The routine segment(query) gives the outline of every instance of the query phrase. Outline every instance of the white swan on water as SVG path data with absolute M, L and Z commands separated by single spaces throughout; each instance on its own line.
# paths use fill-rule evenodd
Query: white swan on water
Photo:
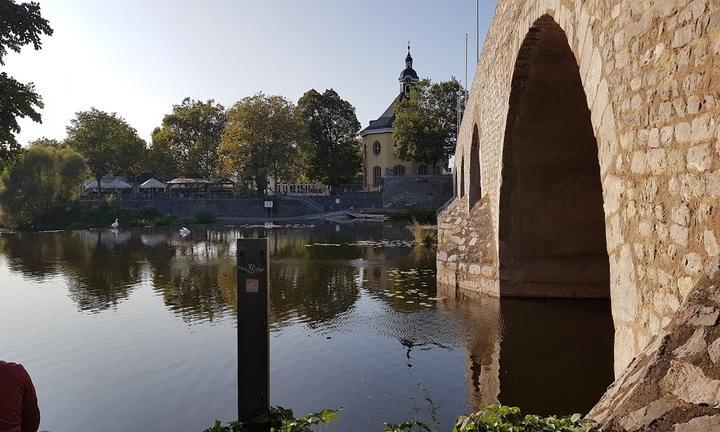
M 180 235 L 183 237 L 184 237 L 188 236 L 191 232 L 188 228 L 184 227 L 182 227 L 179 231 Z
M 117 217 L 114 222 L 111 224 L 111 228 L 114 230 L 117 230 L 119 226 L 119 222 Z

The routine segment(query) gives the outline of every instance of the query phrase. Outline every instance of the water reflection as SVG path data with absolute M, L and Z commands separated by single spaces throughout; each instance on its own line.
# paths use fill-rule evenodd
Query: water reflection
M 61 275 L 67 279 L 68 294 L 82 311 L 99 312 L 113 307 L 129 297 L 134 287 L 144 280 L 149 281 L 156 292 L 161 295 L 167 308 L 189 322 L 234 315 L 236 299 L 235 240 L 242 237 L 269 237 L 271 253 L 271 323 L 280 327 L 292 317 L 317 326 L 350 309 L 358 297 L 360 288 L 366 283 L 371 287 L 378 287 L 386 281 L 386 262 L 391 259 L 384 250 L 383 242 L 388 240 L 405 243 L 403 227 L 362 224 L 347 226 L 328 224 L 314 230 L 294 223 L 287 228 L 266 229 L 261 227 L 230 229 L 196 229 L 188 239 L 168 230 L 108 231 L 84 231 L 49 233 L 20 233 L 0 237 L 0 253 L 7 257 L 10 269 L 40 281 Z M 408 261 L 407 266 L 429 263 L 430 255 Z M 396 307 L 407 308 L 408 303 L 395 300 Z M 430 282 L 423 282 L 423 286 L 430 290 Z M 393 255 L 407 255 L 407 251 L 397 252 Z
M 9 320 L 11 331 L 0 335 L 0 346 L 12 346 L 12 355 L 35 354 L 38 359 L 35 368 L 46 372 L 53 391 L 85 380 L 89 370 L 98 380 L 114 381 L 119 390 L 102 395 L 122 418 L 115 430 L 139 430 L 161 417 L 169 423 L 154 429 L 188 429 L 188 421 L 173 414 L 193 408 L 200 413 L 196 430 L 208 425 L 202 414 L 228 419 L 234 415 L 235 387 L 227 378 L 235 373 L 234 337 L 236 302 L 236 238 L 268 237 L 271 257 L 270 321 L 272 327 L 271 388 L 274 402 L 304 412 L 335 406 L 345 406 L 341 421 L 333 430 L 353 431 L 382 430 L 383 421 L 399 422 L 415 416 L 413 399 L 422 401 L 428 394 L 437 404 L 437 414 L 448 430 L 455 417 L 488 402 L 514 404 L 539 413 L 585 412 L 612 379 L 612 325 L 607 302 L 542 302 L 488 299 L 472 302 L 458 301 L 436 291 L 434 250 L 410 247 L 405 226 L 371 223 L 339 224 L 318 222 L 313 228 L 296 225 L 269 228 L 243 226 L 196 229 L 185 239 L 173 230 L 95 231 L 0 235 L 0 294 L 10 293 L 16 317 L 41 305 L 52 312 L 55 304 L 19 291 L 48 286 L 64 286 L 72 314 L 64 320 L 78 323 L 73 333 L 32 321 L 40 343 L 33 345 L 33 338 L 11 336 L 27 325 L 19 318 Z M 53 399 L 47 430 L 80 430 L 72 406 L 95 407 L 93 392 L 88 389 Z M 154 364 L 142 378 L 124 380 L 122 365 L 150 361 Z M 188 398 L 132 397 L 154 380 L 156 388 Z M 140 409 L 132 403 L 148 407 L 149 417 L 137 418 L 127 415 Z M 28 286 L 11 281 L 10 273 L 17 273 L 34 282 Z M 206 398 L 183 391 L 187 388 L 203 389 Z M 228 411 L 218 412 L 219 400 L 227 401 Z M 77 375 L 62 375 L 77 364 Z M 62 360 L 50 354 L 64 348 Z M 99 422 L 110 414 L 97 410 Z M 63 346 L 51 345 L 57 339 Z
M 526 412 L 567 415 L 588 412 L 613 380 L 613 329 L 609 302 L 600 300 L 486 299 L 469 302 L 448 299 L 444 304 L 460 321 L 474 325 L 465 346 L 467 351 L 466 372 L 468 379 L 468 397 L 472 407 L 476 409 L 487 403 L 499 403 L 522 407 Z

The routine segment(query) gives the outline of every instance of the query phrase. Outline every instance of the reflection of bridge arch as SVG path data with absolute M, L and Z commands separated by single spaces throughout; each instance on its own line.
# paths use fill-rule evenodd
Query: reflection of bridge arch
M 638 5 L 639 21 L 617 0 L 608 3 L 555 0 L 500 1 L 480 59 L 460 131 L 456 159 L 470 156 L 475 124 L 478 128 L 482 199 L 473 207 L 470 194 L 475 184 L 468 174 L 468 184 L 440 216 L 438 280 L 463 293 L 474 295 L 599 296 L 603 278 L 608 278 L 615 331 L 615 366 L 618 373 L 671 318 L 692 287 L 719 254 L 720 219 L 706 210 L 720 205 L 720 163 L 714 145 L 718 138 L 714 127 L 720 119 L 717 103 L 703 104 L 706 94 L 716 93 L 720 72 L 717 66 L 717 32 L 704 24 L 715 8 L 687 9 L 684 5 L 667 3 L 665 8 Z M 560 70 L 542 62 L 537 50 L 551 54 L 563 42 L 565 49 L 555 52 L 557 59 L 573 57 L 576 63 L 565 61 Z M 551 282 L 561 276 L 586 287 L 560 294 Z M 552 71 L 556 81 L 546 81 L 555 92 L 532 83 Z M 554 260 L 577 263 L 570 272 L 553 264 Z M 666 24 L 680 14 L 687 21 L 682 28 Z M 533 291 L 519 291 L 521 282 L 539 282 Z M 712 54 L 698 51 L 699 46 L 714 46 Z M 594 137 L 596 157 L 588 155 Z M 560 245 L 547 243 L 550 238 L 560 239 Z M 544 256 L 537 251 L 548 244 Z M 658 25 L 671 30 L 657 32 Z M 550 113 L 563 114 L 551 119 Z

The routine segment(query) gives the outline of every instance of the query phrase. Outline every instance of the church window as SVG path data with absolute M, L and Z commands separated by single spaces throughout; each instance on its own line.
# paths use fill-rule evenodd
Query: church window
M 373 153 L 375 156 L 379 156 L 381 151 L 381 144 L 379 141 L 375 141 L 373 145 Z
M 428 175 L 428 167 L 425 165 L 423 165 L 418 168 L 418 175 L 419 175 L 423 176 Z
M 404 176 L 405 174 L 405 166 L 403 165 L 397 165 L 393 168 L 393 172 L 394 176 Z
M 379 187 L 381 183 L 382 178 L 381 171 L 382 173 L 381 167 L 377 166 L 376 165 L 373 169 L 373 187 Z

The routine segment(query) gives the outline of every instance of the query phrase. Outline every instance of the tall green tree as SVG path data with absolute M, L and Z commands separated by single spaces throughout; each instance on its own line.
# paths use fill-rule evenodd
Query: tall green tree
M 462 86 L 456 79 L 452 78 L 448 81 L 433 84 L 430 80 L 423 80 L 413 87 L 408 98 L 400 100 L 396 107 L 396 118 L 394 123 L 395 155 L 402 160 L 415 160 L 434 167 L 441 161 L 448 159 L 450 155 L 454 153 L 458 134 L 457 125 L 458 101 L 462 101 L 464 90 Z M 460 111 L 464 110 L 464 106 L 460 106 Z
M 260 195 L 264 195 L 270 178 L 287 180 L 293 175 L 295 166 L 298 161 L 298 148 L 297 144 L 301 131 L 301 126 L 295 113 L 295 106 L 282 96 L 268 96 L 261 93 L 254 96 L 247 97 L 238 102 L 229 110 L 227 125 L 223 134 L 220 146 L 220 154 L 223 166 L 226 172 L 254 182 Z
M 0 75 L 0 167 L 6 164 L 22 149 L 14 136 L 21 131 L 17 119 L 28 117 L 36 122 L 41 122 L 41 116 L 38 110 L 43 108 L 43 102 L 32 83 L 24 84 L 14 79 L 3 71 Z M 52 35 L 53 31 L 48 21 L 41 16 L 39 4 L 34 2 L 17 4 L 14 0 L 0 0 L 0 65 L 4 65 L 4 58 L 10 50 L 19 53 L 23 46 L 30 44 L 38 51 L 41 47 L 41 35 Z
M 2 189 L 0 189 L 0 206 L 2 210 L 2 220 L 6 225 L 14 227 L 28 225 L 54 207 L 71 201 L 77 198 L 81 184 L 87 174 L 87 167 L 82 156 L 73 150 L 44 146 L 33 146 L 19 156 L 16 161 L 5 169 L 2 178 Z
M 58 141 L 60 140 L 43 137 L 29 142 L 28 145 L 30 147 L 34 147 L 41 146 L 57 148 L 66 148 L 67 144 L 63 141 Z
M 115 113 L 109 113 L 92 108 L 91 110 L 78 112 L 67 128 L 67 142 L 70 147 L 82 155 L 86 160 L 92 174 L 99 185 L 103 176 L 109 173 L 124 173 L 131 176 L 137 174 L 144 157 L 145 143 L 138 135 L 136 130 Z
M 218 173 L 218 148 L 226 122 L 225 108 L 211 100 L 204 102 L 185 98 L 181 104 L 173 106 L 172 113 L 166 115 L 163 119 L 161 127 L 155 129 L 152 136 L 152 148 L 158 148 L 165 152 L 165 158 L 170 158 L 181 175 L 193 177 L 216 177 Z
M 146 154 L 145 162 L 143 172 L 151 174 L 159 179 L 167 181 L 172 179 L 178 176 L 180 172 L 176 160 L 170 156 L 171 153 L 170 140 L 158 138 L 158 128 L 153 134 L 153 141 Z
M 306 162 L 307 176 L 312 180 L 332 186 L 338 186 L 342 184 L 352 182 L 356 177 L 362 166 L 362 160 L 357 135 L 360 129 L 360 124 L 356 116 L 354 107 L 348 102 L 344 100 L 332 89 L 327 90 L 322 94 L 313 89 L 305 93 L 298 102 L 297 114 L 303 127 L 303 134 L 300 147 Z

